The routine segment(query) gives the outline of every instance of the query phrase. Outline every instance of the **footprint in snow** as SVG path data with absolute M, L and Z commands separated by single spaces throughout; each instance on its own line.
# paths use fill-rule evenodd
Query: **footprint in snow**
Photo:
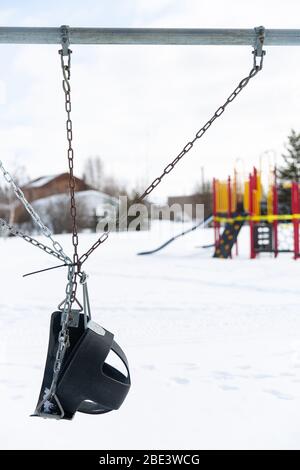
M 230 380 L 234 379 L 234 375 L 228 372 L 224 371 L 214 371 L 213 374 L 216 379 L 223 380 Z
M 295 377 L 296 375 L 296 374 L 288 372 L 283 372 L 279 374 L 281 377 Z
M 23 396 L 21 395 L 15 395 L 11 397 L 13 398 L 11 399 L 16 400 L 23 399 Z
M 150 364 L 146 365 L 143 365 L 142 367 L 147 370 L 152 370 L 150 371 L 155 370 L 155 366 Z
M 259 373 L 258 374 L 254 374 L 253 377 L 253 378 L 258 379 L 262 379 L 273 378 L 274 376 L 269 374 Z
M 185 378 L 177 377 L 173 377 L 172 380 L 178 384 L 183 385 L 185 385 L 189 383 L 189 380 Z
M 200 366 L 194 363 L 186 363 L 184 364 L 183 364 L 185 368 L 185 369 L 190 370 L 195 370 L 200 368 Z
M 220 388 L 224 391 L 232 391 L 239 390 L 239 387 L 235 386 L 225 385 L 221 385 Z
M 279 399 L 286 400 L 293 400 L 294 398 L 293 396 L 286 394 L 283 393 L 279 391 L 274 389 L 269 389 L 271 390 L 264 390 L 265 393 L 268 393 L 274 396 Z

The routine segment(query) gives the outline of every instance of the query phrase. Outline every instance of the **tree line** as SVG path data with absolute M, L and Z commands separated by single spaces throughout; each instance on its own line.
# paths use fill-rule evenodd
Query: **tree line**
M 279 203 L 284 212 L 290 212 L 291 197 L 288 183 L 292 181 L 296 182 L 300 184 L 300 133 L 291 128 L 287 140 L 281 163 L 276 169 L 276 174 L 279 193 Z M 106 194 L 112 197 L 126 196 L 128 201 L 129 206 L 137 201 L 139 192 L 138 190 L 128 189 L 125 183 L 111 176 L 106 174 L 102 160 L 99 156 L 92 156 L 86 159 L 81 177 L 91 188 Z M 71 222 L 67 216 L 69 207 L 68 202 L 63 200 L 54 203 L 50 201 L 48 205 L 44 208 L 44 215 L 55 233 L 68 232 L 71 226 Z M 11 188 L 6 184 L 0 183 L 0 217 L 4 218 L 11 224 L 14 222 L 15 212 L 18 202 Z M 204 179 L 204 169 L 201 182 L 196 184 L 192 195 L 196 204 L 203 196 L 208 202 L 211 197 L 211 183 Z M 87 211 L 83 204 L 78 202 L 78 218 L 79 228 L 90 227 L 95 226 L 97 216 L 87 219 Z M 19 186 L 23 186 L 30 180 L 24 165 L 15 165 L 11 174 Z M 31 228 L 29 220 L 24 220 L 27 224 L 27 230 Z

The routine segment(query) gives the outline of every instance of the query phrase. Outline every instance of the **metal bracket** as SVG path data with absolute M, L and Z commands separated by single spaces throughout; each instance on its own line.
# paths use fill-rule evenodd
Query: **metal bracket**
M 84 320 L 85 330 L 87 327 L 88 323 L 91 319 L 91 312 L 87 285 L 87 281 L 88 275 L 84 272 L 82 272 L 81 275 L 80 283 L 82 284 L 83 290 L 83 306 L 84 316 Z
M 69 26 L 67 25 L 63 25 L 60 27 L 61 35 L 62 56 L 67 56 L 69 53 L 70 40 L 69 39 Z
M 255 41 L 253 46 L 254 48 L 254 52 L 257 58 L 258 57 L 262 57 L 265 53 L 264 49 L 263 51 L 263 47 L 265 36 L 265 29 L 263 26 L 259 26 L 254 28 L 255 34 Z
M 64 412 L 63 408 L 56 394 L 53 394 L 51 397 L 48 393 L 38 405 L 35 411 L 32 415 L 29 416 L 34 417 L 52 418 L 57 420 L 63 418 L 65 413 Z M 60 412 L 60 415 L 53 413 L 47 413 L 43 411 L 41 411 L 42 408 L 45 403 L 49 398 L 54 399 L 57 405 Z
M 79 324 L 79 320 L 81 312 L 81 310 L 78 310 L 72 309 L 69 314 L 68 327 L 70 327 L 77 328 Z
M 64 305 L 66 301 L 66 297 L 58 306 L 58 310 L 63 312 L 64 310 Z M 79 308 L 79 311 L 83 311 L 83 307 L 80 302 L 79 302 L 77 298 L 74 299 L 74 304 L 76 303 Z

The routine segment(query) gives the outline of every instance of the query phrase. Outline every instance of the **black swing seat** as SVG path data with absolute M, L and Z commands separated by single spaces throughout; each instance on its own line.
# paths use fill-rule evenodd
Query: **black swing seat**
M 72 419 L 76 411 L 91 414 L 102 414 L 119 408 L 125 399 L 131 385 L 128 361 L 123 351 L 114 340 L 114 335 L 92 321 L 89 321 L 85 329 L 84 315 L 80 313 L 78 326 L 69 326 L 69 346 L 66 351 L 62 368 L 59 374 L 55 395 L 49 400 L 44 401 L 51 386 L 53 370 L 58 344 L 58 337 L 61 327 L 61 318 L 62 312 L 58 311 L 52 314 L 51 319 L 49 343 L 43 381 L 37 407 L 33 416 L 52 417 L 58 419 Z M 105 361 L 110 351 L 114 352 L 124 364 L 127 374 L 126 375 Z

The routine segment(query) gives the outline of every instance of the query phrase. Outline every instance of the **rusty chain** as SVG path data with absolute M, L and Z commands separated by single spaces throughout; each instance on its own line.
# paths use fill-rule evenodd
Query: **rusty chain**
M 76 218 L 75 187 L 76 183 L 73 171 L 74 167 L 74 151 L 72 146 L 73 136 L 73 132 L 71 116 L 71 88 L 70 84 L 71 70 L 71 56 L 72 52 L 68 47 L 66 54 L 62 48 L 59 52 L 61 59 L 61 67 L 63 75 L 62 85 L 65 98 L 65 110 L 67 115 L 66 126 L 66 133 L 68 145 L 67 154 L 68 159 L 69 175 L 70 210 L 70 213 L 72 221 L 72 242 L 74 251 L 73 252 L 73 264 L 75 268 L 73 275 L 73 285 L 71 299 L 71 306 L 75 299 L 77 288 L 77 278 L 80 272 L 80 265 L 78 253 L 78 236 Z
M 68 280 L 66 288 L 66 297 L 63 303 L 63 308 L 61 329 L 58 339 L 58 347 L 55 358 L 52 382 L 50 388 L 44 397 L 38 408 L 43 413 L 42 408 L 46 402 L 55 398 L 55 394 L 58 377 L 64 360 L 65 352 L 68 347 L 69 339 L 68 332 L 69 318 L 73 303 L 76 297 L 77 285 L 77 279 L 81 274 L 81 266 L 96 249 L 107 240 L 110 231 L 104 232 L 90 248 L 88 251 L 79 257 L 78 252 L 78 236 L 76 219 L 75 186 L 76 183 L 73 171 L 74 167 L 73 133 L 71 115 L 71 88 L 70 84 L 71 70 L 71 55 L 72 51 L 66 46 L 67 27 L 62 27 L 63 41 L 63 46 L 59 53 L 61 57 L 61 65 L 63 76 L 62 84 L 65 97 L 65 110 L 67 115 L 66 126 L 66 131 L 68 146 L 67 152 L 69 172 L 70 212 L 72 223 L 73 263 L 68 265 Z M 223 105 L 218 108 L 212 116 L 197 132 L 194 138 L 187 143 L 179 153 L 163 170 L 160 176 L 156 177 L 137 200 L 137 204 L 141 202 L 160 184 L 164 177 L 170 173 L 184 156 L 192 149 L 194 145 L 207 131 L 216 119 L 220 117 L 224 112 L 229 104 L 234 101 L 241 91 L 246 87 L 249 82 L 262 68 L 265 51 L 258 51 L 257 47 L 254 51 L 254 63 L 252 68 L 247 76 L 241 80 L 239 84 L 229 96 Z M 47 252 L 51 249 L 29 237 L 24 236 L 20 231 L 15 231 L 16 234 Z M 56 257 L 65 255 L 59 251 L 60 246 L 53 246 L 58 253 Z M 23 194 L 19 194 L 15 191 L 18 197 L 22 200 Z M 51 239 L 51 233 L 45 234 Z M 263 37 L 260 44 L 263 45 Z
M 156 177 L 146 189 L 142 195 L 137 198 L 136 203 L 141 203 L 161 182 L 166 175 L 170 173 L 184 156 L 192 149 L 194 145 L 207 131 L 210 128 L 214 121 L 222 115 L 229 104 L 232 103 L 239 94 L 247 85 L 252 78 L 256 76 L 258 72 L 262 70 L 265 51 L 261 49 L 260 54 L 256 48 L 253 52 L 253 66 L 248 75 L 240 81 L 238 85 L 229 96 L 223 105 L 219 107 L 208 121 L 199 129 L 194 138 L 185 145 L 181 151 L 164 169 L 160 176 Z M 80 256 L 79 261 L 81 266 L 85 262 L 92 253 L 102 244 L 106 241 L 110 233 L 109 229 L 108 231 L 103 233 L 87 252 Z M 260 37 L 261 45 L 263 44 L 263 37 Z
M 62 85 L 65 98 L 65 110 L 67 115 L 66 126 L 66 133 L 68 145 L 67 152 L 69 172 L 70 213 L 72 222 L 73 264 L 68 266 L 68 270 L 66 290 L 66 296 L 62 304 L 61 329 L 58 336 L 58 342 L 53 369 L 53 374 L 50 389 L 46 391 L 42 401 L 38 406 L 37 410 L 41 415 L 45 415 L 43 407 L 54 399 L 59 407 L 59 402 L 55 394 L 58 380 L 66 351 L 69 346 L 69 322 L 71 310 L 76 297 L 78 282 L 77 280 L 81 273 L 78 251 L 78 236 L 76 218 L 76 213 L 75 190 L 76 183 L 73 171 L 74 167 L 74 151 L 72 146 L 73 136 L 71 113 L 72 108 L 71 103 L 71 88 L 70 84 L 71 70 L 71 56 L 72 52 L 68 46 L 68 28 L 64 25 L 61 30 L 62 32 L 62 48 L 59 52 L 61 59 L 61 68 L 63 76 Z M 62 415 L 63 417 L 63 411 L 61 408 Z

